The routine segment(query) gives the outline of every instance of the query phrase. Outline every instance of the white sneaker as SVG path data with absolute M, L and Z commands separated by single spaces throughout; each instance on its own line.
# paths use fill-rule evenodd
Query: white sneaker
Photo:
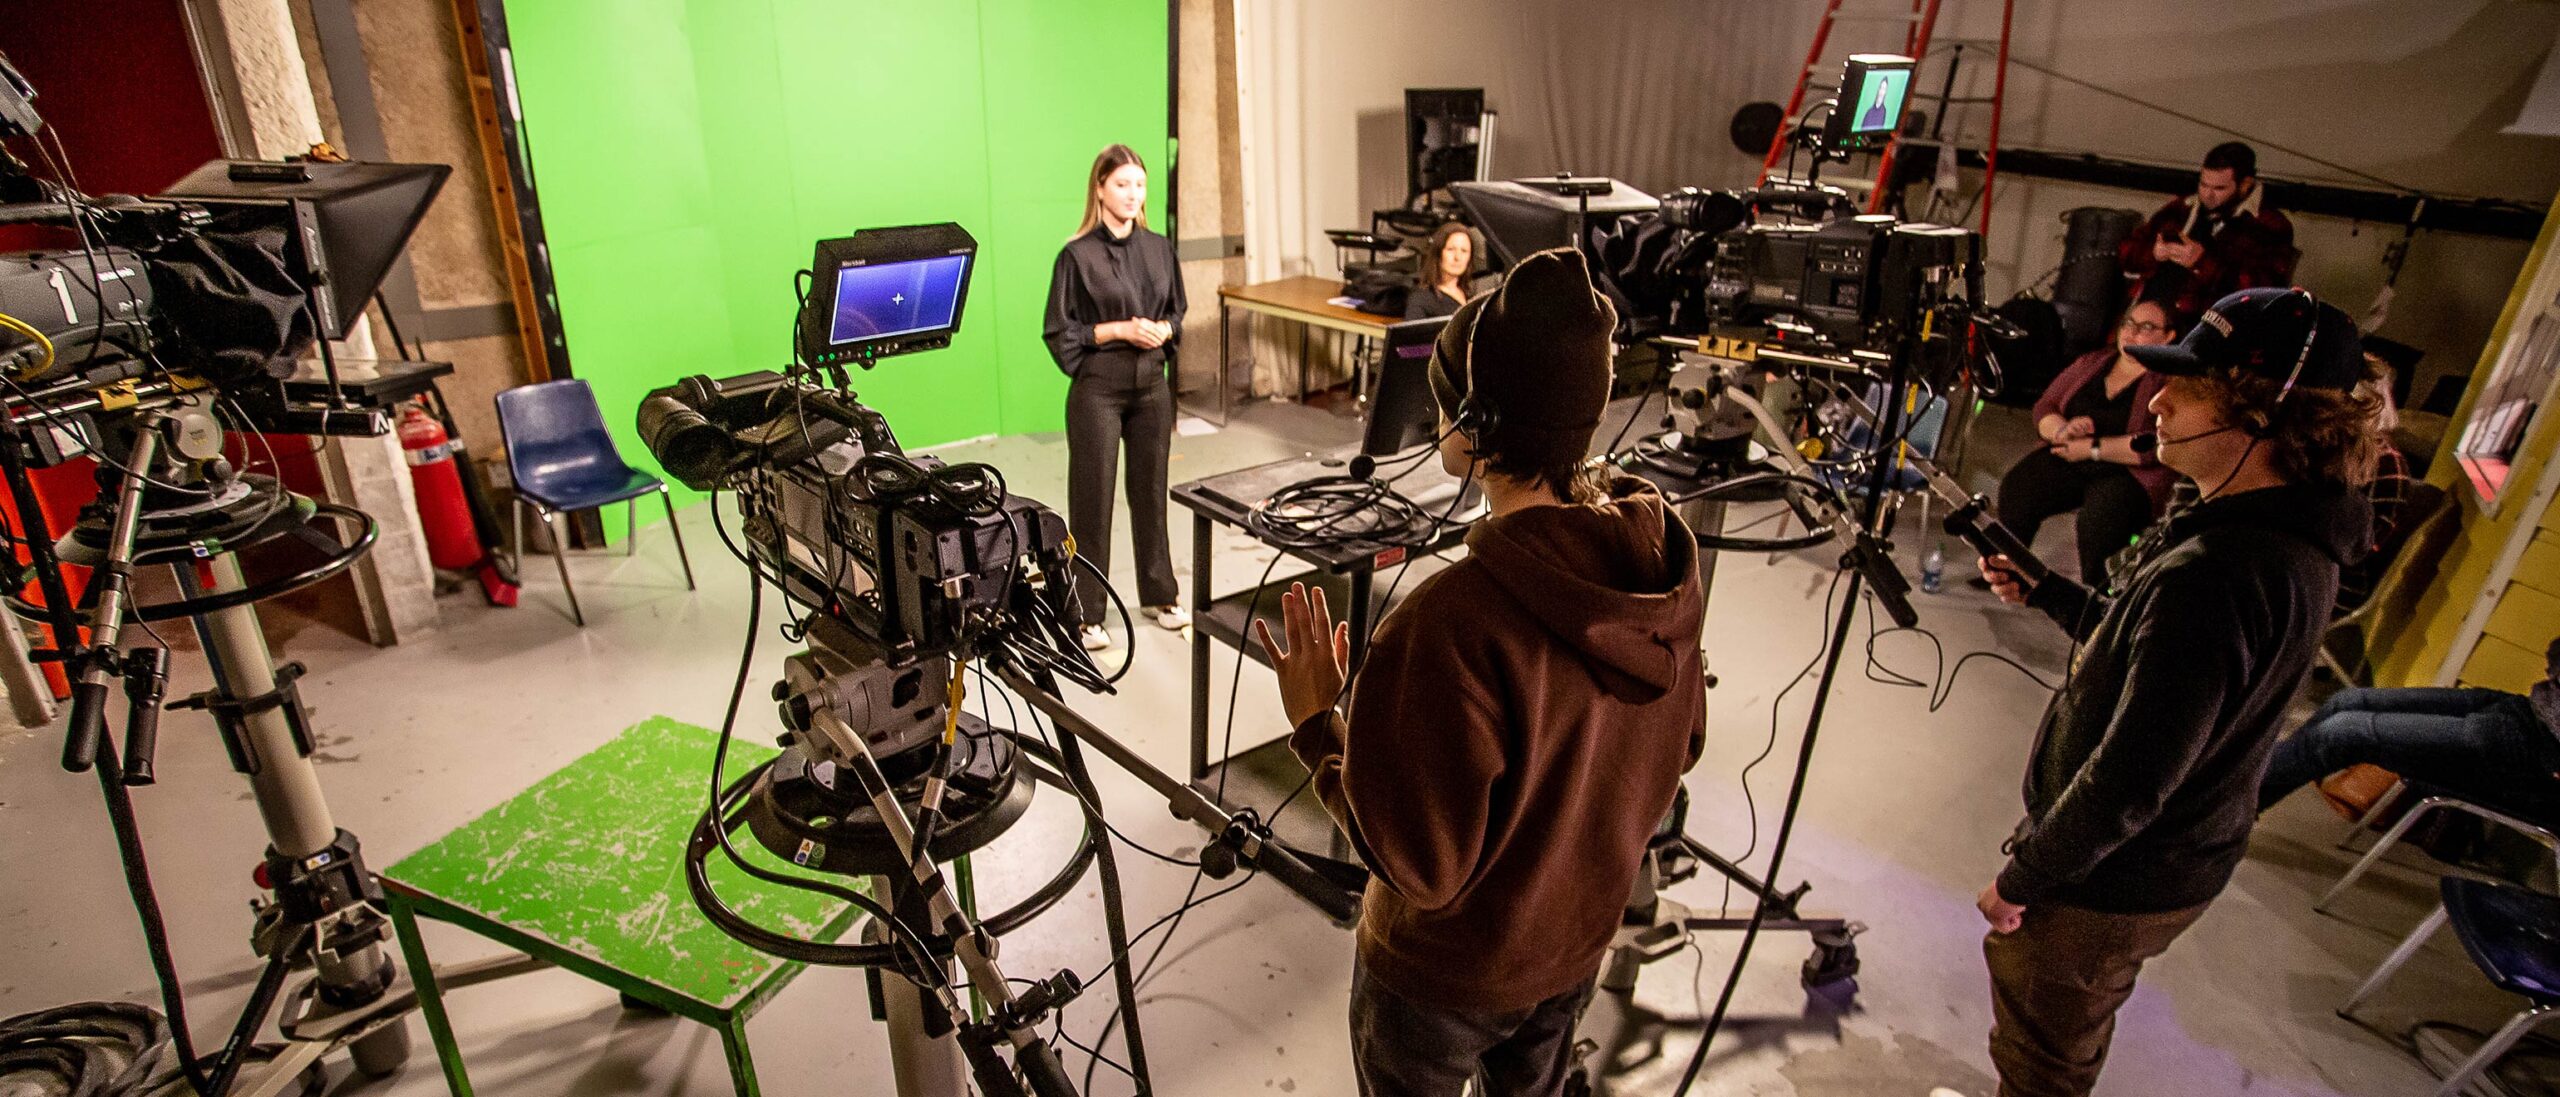
M 1179 631 L 1192 625 L 1191 618 L 1186 609 L 1178 605 L 1148 607 L 1147 613 L 1155 618 L 1156 624 L 1169 631 Z
M 1111 635 L 1100 625 L 1085 625 L 1080 628 L 1079 634 L 1081 645 L 1088 652 L 1098 652 L 1112 647 Z

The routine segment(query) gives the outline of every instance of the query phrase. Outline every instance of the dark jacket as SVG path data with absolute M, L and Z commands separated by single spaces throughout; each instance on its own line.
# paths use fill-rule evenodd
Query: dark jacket
M 2298 255 L 2289 218 L 2265 204 L 2265 186 L 2260 182 L 2223 217 L 2200 212 L 2192 194 L 2169 202 L 2120 244 L 2119 257 L 2124 275 L 2132 282 L 2130 300 L 2157 300 L 2184 328 L 2228 293 L 2247 288 L 2290 285 Z M 2172 233 L 2183 239 L 2202 240 L 2206 248 L 2193 269 L 2153 258 L 2153 243 Z
M 1403 315 L 1404 320 L 1413 320 L 1446 317 L 1454 314 L 1464 300 L 1450 297 L 1432 285 L 1416 286 L 1408 295 Z
M 1351 691 L 1348 721 L 1330 711 L 1307 720 L 1291 736 L 1290 747 L 1312 769 L 1315 791 L 1372 871 L 1358 930 L 1359 959 L 1374 978 L 1409 1001 L 1484 1011 L 1521 1010 L 1591 981 L 1617 928 L 1643 851 L 1703 743 L 1705 700 L 1700 644 L 1704 602 L 1693 536 L 1649 484 L 1626 477 L 1600 504 L 1536 506 L 1481 523 L 1467 538 L 1470 555 L 1425 583 L 1381 622 Z
M 1120 384 L 1160 380 L 1179 340 L 1188 301 L 1172 242 L 1146 228 L 1133 228 L 1128 237 L 1116 238 L 1100 225 L 1062 247 L 1054 265 L 1045 316 L 1044 340 L 1062 372 L 1073 379 L 1088 376 Z M 1159 348 L 1143 349 L 1129 342 L 1098 343 L 1093 336 L 1095 325 L 1134 318 L 1154 319 L 1174 325 L 1173 338 Z
M 2047 415 L 2068 417 L 2064 409 L 2085 386 L 2106 376 L 2119 352 L 2108 347 L 2085 354 L 2066 367 L 2046 388 L 2031 413 L 2038 423 Z M 2151 496 L 2154 517 L 2165 509 L 2178 474 L 2159 463 L 2154 452 L 2141 452 L 2139 463 L 2128 468 Z M 2156 420 L 2148 404 L 2165 384 L 2165 375 L 2147 371 L 2134 385 L 2132 409 L 2128 417 L 2127 434 L 2137 435 L 2153 431 Z
M 2185 508 L 2145 533 L 2121 593 L 2109 601 L 2064 578 L 2048 578 L 2029 598 L 2084 643 L 2064 685 L 2045 714 L 2024 784 L 2028 814 L 1997 882 L 2002 897 L 2017 904 L 2058 903 L 2116 913 L 2164 912 L 2207 903 L 2223 888 L 2243 855 L 2279 716 L 2311 666 L 2333 608 L 2340 564 L 2355 560 L 2368 542 L 2369 510 L 2360 493 L 2334 485 L 2298 484 L 2236 494 Z

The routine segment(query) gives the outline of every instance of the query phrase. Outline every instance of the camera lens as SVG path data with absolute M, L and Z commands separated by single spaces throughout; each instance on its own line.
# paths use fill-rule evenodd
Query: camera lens
M 692 487 L 705 488 L 726 470 L 735 449 L 729 434 L 673 395 L 654 395 L 641 402 L 637 418 L 638 432 L 646 446 L 670 475 Z

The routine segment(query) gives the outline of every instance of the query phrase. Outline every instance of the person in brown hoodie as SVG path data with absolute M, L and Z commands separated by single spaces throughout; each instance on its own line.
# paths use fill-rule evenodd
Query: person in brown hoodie
M 1315 792 L 1372 872 L 1360 918 L 1350 1012 L 1355 1066 L 1365 1097 L 1456 1097 L 1472 1076 L 1488 1097 L 1548 1097 L 1563 1088 L 1574 1027 L 1618 925 L 1644 850 L 1702 744 L 1705 705 L 1700 643 L 1704 604 L 1694 537 L 1648 483 L 1604 477 L 1584 459 L 1609 395 L 1614 314 L 1577 252 L 1556 249 L 1524 259 L 1500 289 L 1461 306 L 1436 347 L 1430 370 L 1443 419 L 1442 464 L 1483 484 L 1492 514 L 1468 534 L 1469 556 L 1422 584 L 1381 622 L 1349 692 L 1348 716 L 1335 710 L 1350 671 L 1348 626 L 1335 626 L 1321 592 L 1283 595 L 1285 646 L 1262 629 L 1294 730 L 1290 747 L 1312 769 Z

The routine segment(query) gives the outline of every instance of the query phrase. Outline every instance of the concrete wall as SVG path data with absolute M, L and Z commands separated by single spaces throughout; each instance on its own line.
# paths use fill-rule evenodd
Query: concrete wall
M 526 369 L 521 346 L 507 320 L 512 302 L 470 104 L 450 0 L 292 0 L 294 19 L 326 134 L 342 148 L 348 148 L 349 119 L 342 117 L 329 62 L 347 72 L 345 58 L 328 58 L 313 5 L 350 13 L 361 43 L 361 66 L 386 156 L 397 161 L 446 163 L 455 169 L 409 245 L 408 255 L 421 305 L 430 313 L 426 331 L 403 330 L 427 358 L 454 362 L 455 374 L 441 383 L 470 450 L 480 461 L 495 460 L 501 451 L 492 398 L 497 392 L 524 382 Z
M 1746 101 L 1785 99 L 1823 7 L 1807 0 L 1565 2 L 1561 0 L 1407 0 L 1389 6 L 1352 0 L 1237 0 L 1246 56 L 1246 135 L 1264 135 L 1280 199 L 1252 215 L 1253 276 L 1334 270 L 1322 229 L 1365 224 L 1368 210 L 1402 197 L 1401 90 L 1409 86 L 1483 86 L 1502 119 L 1493 170 L 1503 177 L 1571 170 L 1617 176 L 1646 189 L 1749 184 L 1759 158 L 1734 149 L 1726 134 L 1733 111 Z M 2542 202 L 2560 182 L 2560 143 L 2497 133 L 2515 115 L 2560 24 L 2560 6 L 2523 0 L 2271 0 L 2240 6 L 2188 0 L 2102 5 L 2028 1 L 2016 5 L 2014 55 L 2260 138 L 2263 170 L 2272 175 L 2370 184 L 2358 171 L 2426 190 Z M 2385 333 L 2428 351 L 2417 392 L 2434 373 L 2470 369 L 2527 249 L 2525 243 L 2431 233 L 2413 247 Z M 2224 133 L 2013 67 L 2007 89 L 2003 143 L 2192 165 Z M 2009 177 L 1994 196 L 1991 289 L 2002 296 L 2036 280 L 2060 261 L 2061 213 L 2084 204 L 2153 209 L 2168 197 Z M 2298 216 L 2304 283 L 2359 313 L 2373 300 L 2396 228 Z M 1972 42 L 1957 95 L 1988 95 L 2000 4 L 1978 0 L 1945 4 L 1937 43 Z M 1851 50 L 1901 50 L 1899 25 L 1844 23 L 1825 52 L 1829 67 Z M 1988 108 L 1957 107 L 1949 135 L 1976 143 L 1988 132 Z M 2302 149 L 2350 172 L 2280 152 L 2266 140 Z M 1925 68 L 1919 86 L 1934 92 L 1941 77 Z
M 2498 133 L 2516 115 L 2560 26 L 2560 6 L 2507 0 L 2275 0 L 2243 6 L 2163 0 L 2139 5 L 2079 5 L 2019 4 L 2012 52 L 2069 75 L 2252 135 L 2265 174 L 2373 186 L 2361 173 L 2430 192 L 2543 202 L 2560 183 L 2560 142 Z M 2412 391 L 2423 395 L 2433 375 L 2471 369 L 2529 247 L 2523 242 L 2429 232 L 2414 241 L 2383 334 L 2429 351 Z M 2003 144 L 2101 153 L 2168 164 L 2190 164 L 2226 134 L 2015 67 L 2011 70 Z M 1999 184 L 1989 239 L 1995 292 L 2030 283 L 2059 262 L 2062 212 L 2086 203 L 2153 209 L 2164 197 L 2024 179 Z M 2360 314 L 2381 287 L 2383 250 L 2400 237 L 2399 227 L 2296 215 L 2300 283 Z M 1989 43 L 1999 33 L 1997 4 L 1949 4 L 1940 37 Z M 1972 49 L 1958 94 L 1988 95 L 1992 67 L 1986 49 Z M 1969 107 L 1950 117 L 1966 141 L 1978 142 L 1988 131 L 1987 108 Z M 2275 143 L 2332 163 L 2283 152 Z
M 1241 241 L 1244 233 L 1236 68 L 1235 11 L 1233 0 L 1181 0 L 1176 15 L 1176 101 L 1175 138 L 1178 149 L 1178 215 L 1172 233 L 1185 259 L 1181 267 L 1192 311 L 1188 314 L 1178 382 L 1188 402 L 1203 407 L 1214 401 L 1217 364 L 1222 360 L 1217 341 L 1217 289 L 1246 280 Z M 1242 338 L 1226 361 L 1242 363 Z

